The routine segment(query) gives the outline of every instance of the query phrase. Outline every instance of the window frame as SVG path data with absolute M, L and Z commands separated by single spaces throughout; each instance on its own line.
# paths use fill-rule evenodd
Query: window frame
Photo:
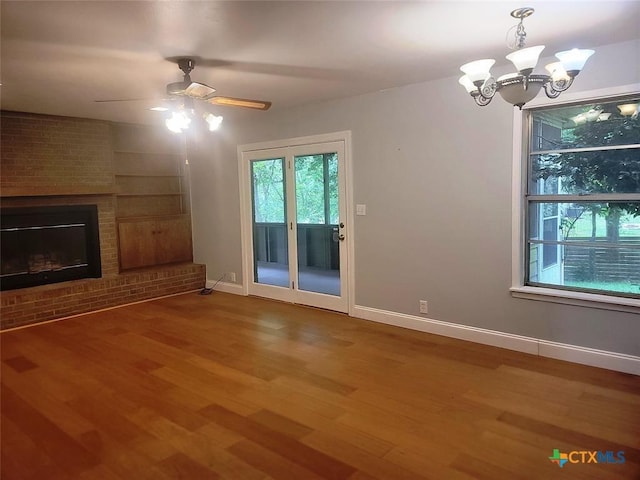
M 553 100 L 541 97 L 535 99 L 519 110 L 514 108 L 513 115 L 512 187 L 512 284 L 510 291 L 513 297 L 594 308 L 634 313 L 640 313 L 640 299 L 603 294 L 548 287 L 525 285 L 526 265 L 529 257 L 526 252 L 527 236 L 528 202 L 526 198 L 528 177 L 528 143 L 530 135 L 528 117 L 530 110 L 542 107 L 560 106 L 578 102 L 586 103 L 632 95 L 640 95 L 640 83 L 616 87 L 565 94 L 561 98 Z

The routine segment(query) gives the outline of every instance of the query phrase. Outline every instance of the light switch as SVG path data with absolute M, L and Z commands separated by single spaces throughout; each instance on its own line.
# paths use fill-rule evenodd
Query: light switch
M 366 215 L 366 204 L 357 204 L 356 207 L 356 215 L 362 216 Z

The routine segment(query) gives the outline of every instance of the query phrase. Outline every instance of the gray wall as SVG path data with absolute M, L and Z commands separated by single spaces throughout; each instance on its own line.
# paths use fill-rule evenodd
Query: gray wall
M 207 264 L 208 278 L 217 280 L 223 272 L 236 271 L 240 283 L 241 259 L 237 145 L 345 130 L 353 131 L 354 203 L 367 203 L 367 216 L 355 217 L 355 304 L 417 316 L 419 299 L 429 300 L 429 318 L 621 353 L 640 355 L 640 316 L 631 314 L 512 298 L 508 290 L 511 284 L 511 210 L 512 108 L 498 97 L 490 106 L 478 108 L 453 77 L 374 93 L 281 111 L 257 114 L 251 123 L 226 123 L 222 134 L 202 137 L 194 143 L 190 154 L 194 221 L 195 261 Z M 600 47 L 569 92 L 597 89 L 640 82 L 640 41 Z

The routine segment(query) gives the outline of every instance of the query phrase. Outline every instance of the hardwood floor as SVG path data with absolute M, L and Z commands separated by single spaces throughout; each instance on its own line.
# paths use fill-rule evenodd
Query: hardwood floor
M 377 479 L 640 479 L 640 377 L 552 360 L 350 318 L 343 315 L 264 300 L 214 292 L 211 296 L 188 294 L 3 333 L 0 337 L 2 349 L 2 479 L 59 479 L 349 479 L 354 480 Z M 590 451 L 623 452 L 625 463 L 567 463 L 561 468 L 548 459 L 554 452 Z

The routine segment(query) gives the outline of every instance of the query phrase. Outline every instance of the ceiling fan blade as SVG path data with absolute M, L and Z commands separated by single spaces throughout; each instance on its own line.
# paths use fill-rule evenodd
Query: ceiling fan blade
M 246 99 L 230 97 L 216 96 L 212 96 L 214 97 L 207 98 L 206 101 L 212 104 L 216 105 L 233 106 L 249 108 L 261 110 L 267 110 L 271 107 L 271 102 L 251 99 Z

